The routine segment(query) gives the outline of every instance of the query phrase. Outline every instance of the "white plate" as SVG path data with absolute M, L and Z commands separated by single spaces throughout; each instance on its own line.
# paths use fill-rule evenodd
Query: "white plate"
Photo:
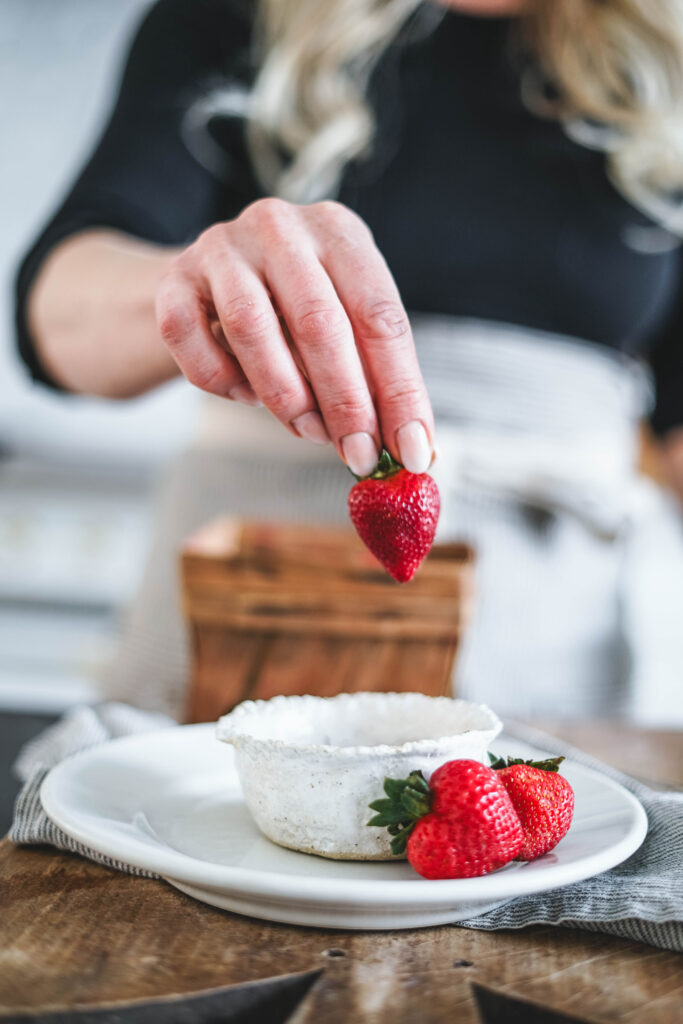
M 73 838 L 106 855 L 164 876 L 171 884 L 204 902 L 256 918 L 320 927 L 370 929 L 420 927 L 453 922 L 480 913 L 514 897 L 548 890 L 593 876 L 623 861 L 642 843 L 648 827 L 645 813 L 636 799 L 621 786 L 584 766 L 566 762 L 562 769 L 576 792 L 575 818 L 569 833 L 551 853 L 530 864 L 512 864 L 490 875 L 473 879 L 429 881 L 419 878 L 406 862 L 370 863 L 332 861 L 279 848 L 260 834 L 245 808 L 230 748 L 214 739 L 214 724 L 180 727 L 116 740 L 67 759 L 49 773 L 40 792 L 47 815 Z M 494 750 L 528 758 L 539 751 L 504 737 L 492 745 Z

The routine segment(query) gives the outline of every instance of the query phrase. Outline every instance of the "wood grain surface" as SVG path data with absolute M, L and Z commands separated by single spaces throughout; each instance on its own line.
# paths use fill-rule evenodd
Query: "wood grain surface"
M 15 849 L 6 840 L 0 846 L 0 902 L 3 907 L 0 956 L 0 1019 L 11 1012 L 82 1007 L 177 994 L 325 968 L 323 973 L 291 1020 L 297 1024 L 322 1021 L 332 1024 L 360 1021 L 402 1024 L 448 1022 L 480 1024 L 470 986 L 471 980 L 589 1021 L 634 1024 L 672 1024 L 679 1020 L 683 988 L 680 956 L 601 935 L 547 928 L 491 933 L 448 927 L 389 933 L 356 933 L 279 926 L 233 915 L 199 904 L 161 882 L 123 876 L 70 855 L 44 850 Z
M 190 630 L 193 664 L 187 721 L 213 721 L 243 699 L 266 699 L 277 694 L 313 693 L 326 696 L 357 690 L 421 690 L 435 697 L 448 691 L 459 641 L 471 613 L 475 556 L 468 546 L 456 543 L 435 546 L 414 579 L 402 586 L 393 581 L 350 529 L 218 520 L 205 526 L 184 545 L 181 559 L 183 606 Z
M 675 730 L 647 730 L 621 723 L 611 723 L 599 720 L 590 722 L 580 721 L 545 721 L 530 723 L 550 734 L 561 738 L 583 751 L 639 780 L 655 788 L 683 789 L 683 732 Z
M 161 882 L 130 877 L 46 848 L 16 848 L 5 840 L 0 846 L 0 1018 L 22 1012 L 118 1004 L 137 999 L 185 994 L 211 988 L 323 970 L 293 1015 L 289 1024 L 346 1024 L 351 1021 L 400 1024 L 481 1024 L 471 985 L 475 983 L 593 1024 L 673 1024 L 681 1019 L 683 980 L 680 956 L 609 936 L 548 927 L 493 933 L 470 931 L 453 926 L 385 933 L 330 931 L 277 925 L 240 917 L 197 903 Z M 635 760 L 638 773 L 675 786 L 683 786 L 682 742 L 681 733 L 640 731 L 616 726 L 554 723 L 555 733 L 605 759 Z

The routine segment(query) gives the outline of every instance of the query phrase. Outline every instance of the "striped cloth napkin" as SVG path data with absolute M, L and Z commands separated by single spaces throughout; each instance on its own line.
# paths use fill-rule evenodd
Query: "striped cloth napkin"
M 683 951 L 683 792 L 658 792 L 537 730 L 517 725 L 505 729 L 508 735 L 600 771 L 630 790 L 644 806 L 649 822 L 648 834 L 642 846 L 627 861 L 596 877 L 535 896 L 517 898 L 485 914 L 460 922 L 459 926 L 489 930 L 519 928 L 535 924 L 560 926 L 608 933 L 672 951 Z M 14 767 L 24 784 L 17 801 L 9 839 L 18 844 L 49 844 L 126 872 L 149 877 L 149 873 L 90 850 L 61 831 L 47 816 L 39 799 L 40 786 L 48 771 L 66 757 L 113 738 L 169 727 L 174 722 L 165 715 L 141 711 L 121 703 L 107 703 L 96 707 L 77 707 L 23 748 Z

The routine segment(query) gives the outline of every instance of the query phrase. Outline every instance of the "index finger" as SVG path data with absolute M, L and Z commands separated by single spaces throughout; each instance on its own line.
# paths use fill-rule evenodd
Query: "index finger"
M 427 470 L 433 458 L 434 420 L 431 405 L 421 373 L 409 321 L 393 278 L 369 231 L 362 231 L 356 236 L 349 232 L 320 253 L 320 258 L 331 279 L 350 320 L 357 346 L 364 362 L 377 407 L 384 446 L 411 472 L 419 473 Z

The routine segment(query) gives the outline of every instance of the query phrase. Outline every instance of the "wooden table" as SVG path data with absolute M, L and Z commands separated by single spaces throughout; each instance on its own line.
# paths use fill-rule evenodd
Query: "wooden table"
M 683 970 L 680 956 L 600 934 L 545 927 L 494 933 L 471 931 L 452 926 L 384 933 L 333 931 L 275 925 L 222 912 L 191 900 L 162 882 L 132 878 L 47 849 L 17 849 L 5 840 L 0 845 L 0 1020 L 25 1012 L 67 1010 L 83 1007 L 182 994 L 285 977 L 270 1010 L 238 1020 L 286 1021 L 290 1024 L 372 1022 L 398 1024 L 511 1024 L 522 1019 L 528 1024 L 572 1019 L 605 1024 L 672 1024 L 683 1019 Z M 635 731 L 621 728 L 544 723 L 560 736 L 661 786 L 683 786 L 683 741 L 680 733 Z M 495 992 L 532 1005 L 497 1011 Z M 235 990 L 257 995 L 261 987 Z

